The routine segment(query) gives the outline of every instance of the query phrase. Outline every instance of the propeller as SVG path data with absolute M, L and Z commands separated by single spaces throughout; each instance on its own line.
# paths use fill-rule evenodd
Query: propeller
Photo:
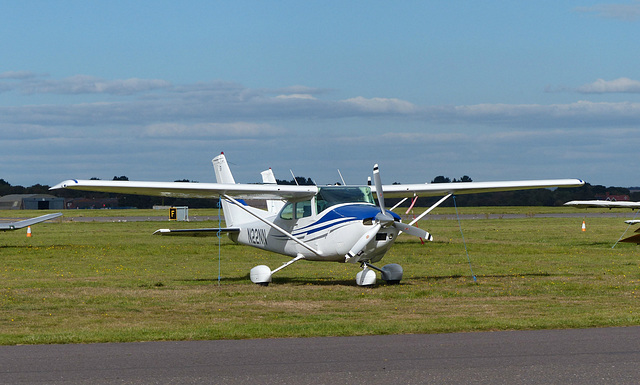
M 385 206 L 381 179 L 378 164 L 375 164 L 373 169 L 374 183 L 380 209 L 380 213 L 376 214 L 375 219 L 376 223 L 374 227 L 366 232 L 352 247 L 345 257 L 345 262 L 349 260 L 362 252 L 367 245 L 373 240 L 380 229 L 392 226 L 396 228 L 400 232 L 405 232 L 408 234 L 431 241 L 433 240 L 433 236 L 424 230 L 414 226 L 395 221 L 393 216 L 388 213 Z

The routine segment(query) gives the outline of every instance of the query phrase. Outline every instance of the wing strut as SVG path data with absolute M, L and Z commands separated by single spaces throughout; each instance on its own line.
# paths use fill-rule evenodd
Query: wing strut
M 390 209 L 392 211 L 402 204 L 403 203 L 409 198 L 406 197 L 401 200 L 395 205 Z
M 300 254 L 298 254 L 295 258 L 285 263 L 281 266 L 271 271 L 271 275 L 284 268 L 300 260 L 305 259 L 304 255 Z
M 230 201 L 235 205 L 269 226 L 273 228 L 286 236 L 292 240 L 318 256 L 322 256 L 322 253 L 294 236 L 285 230 L 273 223 L 255 214 L 249 210 L 244 207 L 241 203 L 229 196 L 225 194 L 221 195 Z
M 428 209 L 422 213 L 412 221 L 408 225 L 412 225 L 414 224 L 421 219 L 427 214 L 444 202 L 447 199 L 452 196 L 452 192 L 442 198 Z

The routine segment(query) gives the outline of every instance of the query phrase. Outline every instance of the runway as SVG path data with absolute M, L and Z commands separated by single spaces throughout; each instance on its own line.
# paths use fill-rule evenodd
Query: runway
M 640 327 L 571 330 L 515 331 L 412 335 L 213 341 L 163 342 L 64 345 L 0 346 L 0 384 L 297 384 L 590 384 L 638 384 L 640 380 Z

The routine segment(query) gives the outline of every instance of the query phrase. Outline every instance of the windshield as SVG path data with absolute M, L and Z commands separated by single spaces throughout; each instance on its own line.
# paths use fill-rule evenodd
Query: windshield
M 370 188 L 366 186 L 361 187 L 341 186 L 330 186 L 328 187 L 320 187 L 316 197 L 317 211 L 319 213 L 327 208 L 338 204 L 347 203 L 355 203 L 359 202 L 366 203 L 375 204 L 375 202 Z

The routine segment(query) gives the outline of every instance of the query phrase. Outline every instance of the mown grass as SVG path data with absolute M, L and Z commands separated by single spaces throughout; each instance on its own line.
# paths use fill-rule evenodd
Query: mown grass
M 401 285 L 379 285 L 369 288 L 357 287 L 354 279 L 359 267 L 349 264 L 298 262 L 276 274 L 270 287 L 254 286 L 248 279 L 249 268 L 262 263 L 274 268 L 286 261 L 286 257 L 235 244 L 222 237 L 220 252 L 221 277 L 218 281 L 218 238 L 152 237 L 151 232 L 168 224 L 160 222 L 72 222 L 74 215 L 165 216 L 169 213 L 142 210 L 112 211 L 65 211 L 63 221 L 34 225 L 32 239 L 22 231 L 0 233 L 0 344 L 68 343 L 324 336 L 614 326 L 640 325 L 640 266 L 638 246 L 627 243 L 611 247 L 627 226 L 618 218 L 587 218 L 587 232 L 581 232 L 582 218 L 541 218 L 535 216 L 549 208 L 462 208 L 460 213 L 527 213 L 527 218 L 462 220 L 464 236 L 477 282 L 473 281 L 458 224 L 456 220 L 427 220 L 419 223 L 435 235 L 435 242 L 423 245 L 414 238 L 402 236 L 381 263 L 400 263 L 406 273 Z M 216 227 L 217 222 L 173 223 L 172 227 Z M 42 213 L 8 212 L 0 212 L 0 218 L 35 216 Z M 217 210 L 190 210 L 191 215 L 217 215 Z

